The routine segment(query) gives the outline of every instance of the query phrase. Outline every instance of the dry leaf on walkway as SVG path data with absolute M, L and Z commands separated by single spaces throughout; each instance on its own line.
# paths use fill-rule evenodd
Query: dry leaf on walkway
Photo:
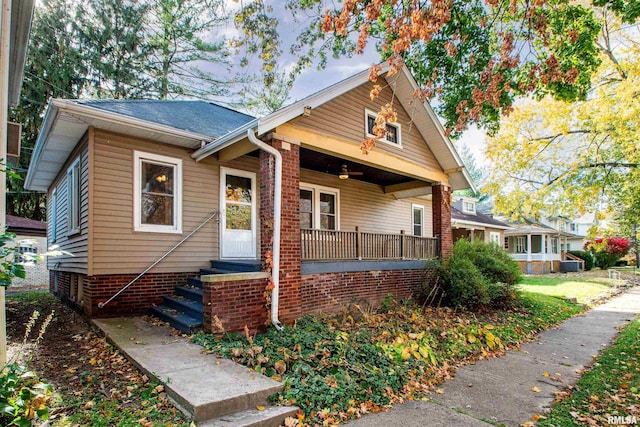
M 537 393 L 540 393 L 541 391 L 541 389 L 537 387 L 532 387 L 531 390 Z

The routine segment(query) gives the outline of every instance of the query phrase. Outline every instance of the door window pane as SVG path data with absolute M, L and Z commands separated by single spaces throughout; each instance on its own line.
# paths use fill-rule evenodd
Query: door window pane
M 226 180 L 226 200 L 230 202 L 243 203 L 251 203 L 252 199 L 251 188 L 251 180 L 250 178 L 227 175 Z
M 251 230 L 251 205 L 232 204 L 228 204 L 226 208 L 226 229 L 235 230 Z

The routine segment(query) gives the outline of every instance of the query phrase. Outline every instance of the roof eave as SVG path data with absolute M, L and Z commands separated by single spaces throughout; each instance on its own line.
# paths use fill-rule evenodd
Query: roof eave
M 198 144 L 202 141 L 211 140 L 210 136 L 182 130 L 111 112 L 102 110 L 83 104 L 79 104 L 69 100 L 61 99 L 52 99 L 47 108 L 43 122 L 42 129 L 37 139 L 31 159 L 25 184 L 25 188 L 32 191 L 46 192 L 48 188 L 33 183 L 34 177 L 38 172 L 38 166 L 43 154 L 46 150 L 48 141 L 61 113 L 64 112 L 90 119 L 107 121 L 134 128 L 178 138 L 188 141 L 190 145 Z M 87 128 L 91 125 L 87 123 Z
M 48 190 L 47 188 L 34 187 L 32 184 L 33 178 L 37 170 L 37 166 L 39 162 L 44 149 L 45 144 L 58 115 L 58 109 L 53 102 L 50 102 L 46 110 L 41 130 L 36 141 L 25 180 L 24 188 L 31 191 L 39 191 L 44 192 Z
M 16 106 L 19 102 L 21 89 L 30 31 L 35 1 L 33 0 L 13 0 L 11 7 L 11 16 L 9 66 L 9 106 Z
M 460 188 L 456 188 L 453 190 L 459 190 L 468 188 L 477 193 L 477 190 L 466 168 L 453 144 L 446 134 L 446 132 L 439 119 L 428 102 L 420 102 L 422 106 L 437 130 L 439 136 L 444 143 L 455 162 L 456 166 L 464 169 L 455 173 L 462 173 L 464 179 L 469 187 Z M 412 87 L 414 94 L 419 87 L 415 79 L 408 68 L 409 67 L 403 66 L 401 71 Z

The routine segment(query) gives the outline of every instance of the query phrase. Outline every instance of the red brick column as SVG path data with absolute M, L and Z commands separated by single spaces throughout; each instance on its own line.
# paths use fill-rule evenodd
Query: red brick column
M 440 183 L 432 185 L 432 203 L 433 225 L 433 235 L 438 239 L 438 243 L 441 259 L 447 259 L 451 255 L 452 249 L 451 211 L 451 192 L 449 186 Z
M 299 212 L 299 146 L 276 140 L 269 143 L 275 148 L 279 150 L 283 157 L 280 259 L 279 318 L 281 322 L 291 323 L 301 316 L 301 304 L 300 291 L 301 275 L 300 271 L 301 251 Z M 273 222 L 273 193 L 275 174 L 275 159 L 267 153 L 261 150 L 260 159 L 260 212 L 261 234 L 261 260 L 265 263 L 265 253 L 272 250 Z

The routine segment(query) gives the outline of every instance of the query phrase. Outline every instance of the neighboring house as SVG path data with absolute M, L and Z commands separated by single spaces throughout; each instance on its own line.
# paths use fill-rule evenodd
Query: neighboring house
M 20 255 L 17 255 L 15 261 L 20 263 L 24 263 L 27 276 L 25 279 L 15 278 L 12 282 L 12 286 L 23 286 L 46 287 L 49 282 L 49 274 L 47 268 L 46 260 L 39 261 L 35 261 L 26 254 L 41 255 L 47 253 L 47 226 L 46 222 L 23 218 L 10 215 L 6 215 L 7 232 L 16 234 L 17 248 Z
M 519 264 L 523 273 L 530 274 L 543 274 L 555 272 L 572 271 L 579 269 L 579 261 L 572 259 L 567 259 L 567 255 L 562 248 L 566 247 L 567 239 L 574 236 L 570 233 L 564 232 L 538 222 L 530 220 L 523 220 L 519 222 L 509 222 L 511 229 L 505 231 L 505 249 Z
M 564 216 L 554 216 L 552 217 L 547 217 L 542 219 L 541 223 L 562 232 L 567 233 L 566 237 L 562 243 L 560 249 L 562 252 L 575 250 L 576 251 L 582 250 L 587 233 L 586 230 L 582 235 L 579 231 L 586 227 L 579 227 L 576 221 Z
M 507 224 L 491 216 L 477 211 L 477 199 L 469 197 L 458 197 L 452 204 L 451 214 L 452 228 L 452 238 L 454 242 L 462 238 L 470 240 L 478 239 L 485 242 L 492 242 L 502 246 L 504 239 L 504 231 L 510 228 Z
M 272 323 L 292 322 L 303 314 L 335 310 L 355 301 L 377 304 L 390 292 L 400 298 L 408 297 L 433 275 L 429 260 L 451 252 L 450 191 L 472 187 L 471 180 L 431 108 L 413 98 L 417 86 L 406 67 L 391 77 L 385 67 L 379 81 L 392 87 L 372 102 L 367 70 L 259 119 L 203 101 L 52 100 L 47 110 L 26 180 L 27 189 L 48 192 L 49 240 L 75 256 L 49 259 L 51 290 L 93 317 L 147 312 L 152 305 L 183 304 L 179 317 L 191 322 L 204 318 L 204 328 L 213 330 L 220 323 L 228 330 L 260 328 L 269 317 L 269 303 Z M 361 153 L 359 144 L 370 132 L 378 108 L 393 100 L 399 121 L 387 124 L 387 135 L 368 156 Z M 103 304 L 184 238 L 184 243 L 108 304 Z M 221 214 L 189 237 L 215 210 Z M 180 286 L 174 290 L 184 298 L 171 298 L 175 286 L 188 283 L 196 287 Z M 281 193 L 281 217 L 278 208 L 277 193 Z

